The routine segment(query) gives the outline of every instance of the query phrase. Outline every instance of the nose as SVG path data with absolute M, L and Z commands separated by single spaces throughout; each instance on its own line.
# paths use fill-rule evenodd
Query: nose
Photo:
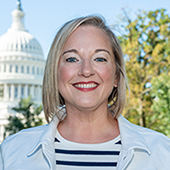
M 79 76 L 89 77 L 95 74 L 95 72 L 90 61 L 86 60 L 84 60 L 81 65 L 81 67 L 78 73 Z

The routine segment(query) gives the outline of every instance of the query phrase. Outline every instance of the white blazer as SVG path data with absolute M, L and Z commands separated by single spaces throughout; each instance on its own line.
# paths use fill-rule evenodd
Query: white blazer
M 56 165 L 54 147 L 54 139 L 56 128 L 59 121 L 55 115 L 50 124 L 24 130 L 6 138 L 4 142 L 0 145 L 0 170 L 56 170 Z M 160 133 L 135 125 L 126 120 L 122 115 L 118 119 L 122 145 L 118 162 L 117 170 L 170 170 L 170 139 L 164 135 Z

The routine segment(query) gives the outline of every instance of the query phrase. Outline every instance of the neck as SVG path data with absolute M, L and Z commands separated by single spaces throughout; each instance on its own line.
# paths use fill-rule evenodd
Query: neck
M 81 143 L 100 143 L 108 141 L 113 139 L 119 135 L 119 130 L 117 120 L 113 118 L 113 117 L 106 107 L 105 108 L 98 110 L 98 109 L 91 111 L 90 110 L 86 111 L 71 109 L 67 108 L 67 115 L 63 121 L 59 123 L 58 129 L 60 134 L 66 139 L 70 141 Z

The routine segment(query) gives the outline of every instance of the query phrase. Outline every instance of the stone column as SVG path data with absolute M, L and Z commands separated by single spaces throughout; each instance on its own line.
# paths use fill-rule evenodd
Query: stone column
M 10 71 L 10 65 L 8 64 L 6 64 L 6 72 L 9 73 Z
M 11 100 L 13 101 L 14 100 L 14 96 L 15 92 L 15 90 L 14 92 L 15 88 L 14 84 L 11 84 Z
M 28 98 L 28 86 L 29 85 L 25 84 L 24 91 L 24 98 Z
M 18 84 L 18 99 L 22 98 L 21 97 L 21 84 Z
M 6 72 L 6 64 L 4 64 L 3 67 L 3 72 Z
M 5 101 L 9 99 L 9 94 L 7 93 L 9 93 L 8 89 L 8 85 L 6 84 L 4 84 L 4 99 Z

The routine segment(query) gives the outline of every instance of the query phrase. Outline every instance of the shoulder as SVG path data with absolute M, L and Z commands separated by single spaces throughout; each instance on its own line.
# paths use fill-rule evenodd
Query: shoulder
M 139 132 L 143 137 L 146 141 L 152 153 L 153 153 L 153 152 L 158 154 L 161 153 L 166 155 L 167 153 L 170 157 L 170 138 L 169 138 L 163 134 L 159 132 L 149 129 L 145 128 L 139 126 L 138 129 Z
M 23 130 L 15 134 L 8 137 L 4 140 L 0 146 L 0 164 L 7 168 L 4 169 L 39 169 L 35 167 L 40 163 L 42 165 L 40 166 L 45 166 L 43 156 L 44 156 L 42 152 L 41 151 L 42 147 L 42 143 L 47 141 L 49 140 L 49 136 L 51 135 L 50 133 L 51 129 L 49 129 L 49 125 L 44 125 L 37 127 L 24 130 Z M 30 153 L 34 153 L 31 151 L 35 151 L 35 155 L 37 156 L 30 156 Z M 0 169 L 1 169 L 1 165 L 0 165 Z M 47 134 L 49 134 L 50 134 L 50 135 L 46 135 Z M 45 134 L 46 136 L 45 135 L 45 139 L 44 136 Z
M 17 132 L 17 133 L 10 136 L 5 139 L 0 146 L 1 146 L 1 149 L 5 151 L 6 149 L 10 150 L 9 149 L 18 148 L 18 149 L 23 147 L 21 146 L 28 146 L 28 147 L 30 146 L 37 141 L 38 141 L 42 134 L 48 126 L 49 125 L 44 125 L 40 126 L 27 129 L 22 130 L 19 132 Z
M 165 135 L 162 133 L 155 131 L 154 130 L 139 126 L 131 123 L 131 125 L 135 131 L 137 131 L 140 135 L 144 137 L 148 143 L 150 143 L 154 142 L 155 144 L 157 143 L 159 144 L 164 143 L 168 143 L 166 144 L 170 145 L 170 138 L 169 138 Z
M 169 138 L 163 134 L 147 128 L 136 125 L 132 123 L 127 120 L 122 116 L 121 115 L 118 119 L 121 130 L 123 136 L 126 136 L 125 140 L 126 139 L 128 139 L 129 142 L 129 139 L 131 143 L 137 143 L 142 142 L 140 143 L 145 143 L 147 147 L 151 152 L 164 153 L 169 153 L 170 155 L 170 138 Z M 131 141 L 130 139 L 131 137 Z
M 4 142 L 8 142 L 17 138 L 21 138 L 20 137 L 22 138 L 27 136 L 40 134 L 42 132 L 47 128 L 48 124 L 47 125 L 43 125 L 31 128 L 25 129 L 22 130 L 14 134 L 7 137 L 4 141 Z

